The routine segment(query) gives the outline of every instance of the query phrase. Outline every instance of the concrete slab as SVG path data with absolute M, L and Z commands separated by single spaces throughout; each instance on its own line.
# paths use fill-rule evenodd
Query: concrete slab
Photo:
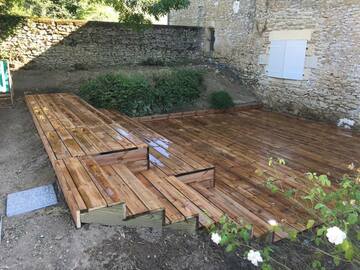
M 29 212 L 57 204 L 57 199 L 54 188 L 52 184 L 48 185 L 39 187 L 23 191 L 10 194 L 7 196 L 7 200 L 6 215 L 9 217 Z

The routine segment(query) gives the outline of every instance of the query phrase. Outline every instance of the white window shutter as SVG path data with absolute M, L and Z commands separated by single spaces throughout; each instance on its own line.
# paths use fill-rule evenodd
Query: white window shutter
M 269 59 L 267 70 L 267 75 L 272 77 L 283 78 L 284 71 L 285 55 L 286 45 L 286 41 L 284 40 L 275 40 L 271 42 Z
M 307 45 L 307 41 L 305 40 L 289 40 L 287 41 L 286 42 L 285 57 L 284 66 L 284 71 L 283 78 L 288 79 L 298 80 L 302 80 L 303 78 L 305 62 L 306 49 Z

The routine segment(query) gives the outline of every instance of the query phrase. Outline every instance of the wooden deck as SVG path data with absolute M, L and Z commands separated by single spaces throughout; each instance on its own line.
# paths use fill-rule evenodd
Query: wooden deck
M 309 183 L 294 179 L 309 171 L 329 174 L 333 177 L 338 177 L 347 172 L 346 168 L 351 162 L 360 163 L 360 134 L 355 132 L 347 131 L 326 124 L 303 120 L 288 116 L 254 109 L 230 114 L 222 114 L 156 121 L 144 122 L 147 126 L 175 143 L 187 151 L 192 152 L 215 166 L 215 188 L 205 188 L 195 183 L 190 185 L 196 190 L 235 220 L 245 219 L 255 225 L 255 235 L 265 232 L 268 227 L 268 219 L 274 219 L 300 231 L 305 229 L 304 224 L 308 218 L 315 218 L 308 215 L 296 201 L 283 198 L 280 194 L 273 194 L 264 185 L 266 175 L 259 176 L 254 172 L 258 169 L 268 170 L 268 158 L 272 157 L 285 159 L 287 163 L 279 172 L 270 171 L 267 176 L 282 176 L 281 186 L 285 188 L 310 189 Z M 277 240 L 283 236 L 277 235 Z
M 214 186 L 214 166 L 191 153 L 187 153 L 162 136 L 124 116 L 106 111 L 101 112 L 74 95 L 66 94 L 26 95 L 26 100 L 41 139 L 52 163 L 58 179 L 58 183 L 77 227 L 80 228 L 82 223 L 94 223 L 113 225 L 163 227 L 192 231 L 203 226 L 207 227 L 219 220 L 224 213 L 203 196 L 188 185 L 188 183 L 196 183 L 207 188 Z
M 111 111 L 96 109 L 74 95 L 67 94 L 27 95 L 26 100 L 34 121 L 56 173 L 59 185 L 77 227 L 84 223 L 96 223 L 112 225 L 163 227 L 192 231 L 200 227 L 208 227 L 226 214 L 236 222 L 254 224 L 254 236 L 263 236 L 269 227 L 268 220 L 274 219 L 300 231 L 305 230 L 304 223 L 310 217 L 297 200 L 291 200 L 270 192 L 264 185 L 266 176 L 276 175 L 271 169 L 263 176 L 257 176 L 255 169 L 268 170 L 268 157 L 279 157 L 287 160 L 287 165 L 277 173 L 283 188 L 310 189 L 308 183 L 295 179 L 310 170 L 338 176 L 346 172 L 346 164 L 360 161 L 360 135 L 327 125 L 254 109 L 233 113 L 141 122 Z M 277 233 L 275 241 L 285 236 Z

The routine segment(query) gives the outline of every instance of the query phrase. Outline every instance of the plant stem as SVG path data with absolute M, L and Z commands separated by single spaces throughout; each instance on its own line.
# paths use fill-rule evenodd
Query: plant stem
M 309 245 L 309 247 L 329 257 L 335 257 L 332 254 L 325 251 L 321 249 L 311 245 Z M 350 262 L 346 260 L 339 257 L 339 261 L 340 259 L 341 261 L 349 263 Z M 355 259 L 353 259 L 353 262 L 357 262 L 355 263 L 360 264 L 360 261 Z M 310 242 L 312 240 L 306 237 Z M 300 247 L 302 246 L 300 244 L 296 244 Z
M 310 247 L 321 253 L 323 253 L 323 254 L 333 258 L 334 256 L 332 254 L 318 248 L 313 246 Z M 349 263 L 350 262 L 346 260 L 339 257 L 339 261 L 340 259 L 341 261 Z M 351 261 L 358 263 L 356 264 L 360 264 L 360 261 L 359 261 L 355 259 L 354 259 Z

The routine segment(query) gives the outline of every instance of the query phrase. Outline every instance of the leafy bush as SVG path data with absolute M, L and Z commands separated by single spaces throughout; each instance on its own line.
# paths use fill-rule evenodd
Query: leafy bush
M 91 103 L 100 108 L 117 109 L 128 115 L 141 115 L 146 114 L 151 111 L 152 99 L 149 89 L 150 89 L 150 84 L 144 77 L 138 76 L 127 76 L 123 74 L 107 74 L 99 77 L 84 84 L 80 89 L 80 96 Z
M 159 108 L 160 112 L 169 112 L 172 108 L 182 106 L 180 105 L 190 104 L 200 97 L 203 74 L 201 72 L 190 69 L 176 69 L 178 70 L 167 72 L 159 73 L 153 75 L 153 80 L 155 91 L 155 103 Z
M 116 109 L 130 116 L 140 116 L 171 111 L 176 107 L 194 102 L 200 95 L 202 80 L 202 73 L 198 71 L 186 69 L 177 69 L 158 73 L 147 76 L 139 74 L 126 75 L 124 74 L 111 74 L 103 75 L 82 85 L 79 92 L 80 96 L 95 106 L 101 108 Z
M 360 201 L 360 168 L 351 163 L 348 168 L 350 173 L 345 175 L 338 181 L 331 181 L 327 175 L 320 175 L 310 172 L 305 175 L 306 179 L 300 179 L 309 183 L 309 190 L 285 189 L 282 185 L 283 180 L 278 173 L 276 177 L 266 178 L 264 184 L 272 193 L 276 193 L 296 202 L 314 218 L 304 222 L 304 228 L 313 229 L 311 237 L 307 239 L 306 247 L 315 257 L 312 263 L 312 269 L 326 269 L 319 259 L 323 257 L 330 257 L 337 268 L 342 263 L 348 263 L 354 267 L 350 269 L 360 269 L 360 233 L 359 229 Z M 248 251 L 243 254 L 248 261 L 264 270 L 272 269 L 271 265 L 276 265 L 281 269 L 290 269 L 286 264 L 275 259 L 273 253 L 275 252 L 269 245 L 262 248 L 250 241 L 251 225 L 240 226 L 224 215 L 217 226 L 213 225 L 210 230 L 211 238 L 215 243 L 225 247 L 227 252 L 232 252 L 240 246 Z M 273 220 L 269 220 L 269 233 L 287 234 L 290 240 L 301 244 L 297 231 L 293 228 Z M 285 160 L 269 158 L 269 166 L 272 171 L 279 172 L 278 167 L 285 166 Z M 255 173 L 259 176 L 268 175 L 267 171 L 258 169 Z M 302 202 L 297 199 L 301 198 Z
M 227 109 L 234 106 L 234 103 L 231 96 L 225 91 L 219 91 L 212 93 L 210 96 L 210 103 L 212 108 L 217 109 Z

